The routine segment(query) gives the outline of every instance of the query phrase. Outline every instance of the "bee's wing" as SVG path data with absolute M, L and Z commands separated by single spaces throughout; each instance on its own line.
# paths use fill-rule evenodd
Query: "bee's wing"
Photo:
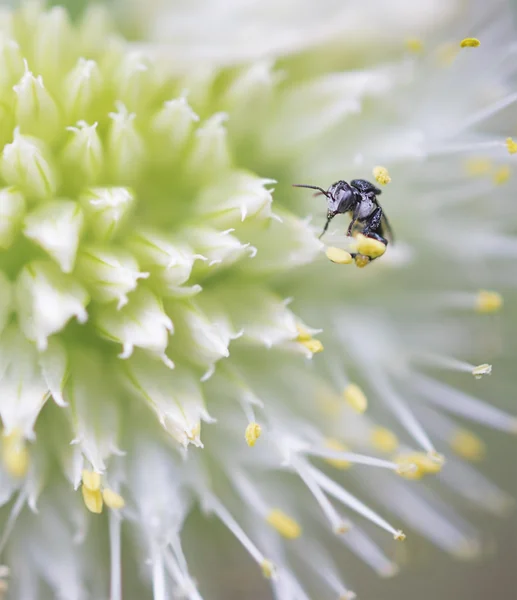
M 383 211 L 382 213 L 380 226 L 379 231 L 380 235 L 386 238 L 390 243 L 394 243 L 394 236 L 393 231 L 390 224 L 385 212 Z

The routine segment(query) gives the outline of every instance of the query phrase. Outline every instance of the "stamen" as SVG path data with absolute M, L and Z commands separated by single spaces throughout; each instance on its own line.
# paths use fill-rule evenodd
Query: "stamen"
M 119 516 L 110 512 L 109 519 L 110 558 L 110 600 L 122 600 L 122 588 L 121 565 L 121 521 Z
M 325 439 L 325 445 L 328 449 L 343 453 L 349 449 L 338 440 L 331 438 Z M 332 458 L 325 458 L 325 462 L 338 469 L 347 470 L 351 465 L 350 461 L 340 459 Z
M 479 39 L 475 38 L 464 38 L 460 43 L 460 48 L 472 47 L 472 48 L 481 46 L 480 45 L 480 43 Z
M 382 427 L 376 427 L 372 429 L 370 436 L 370 440 L 374 448 L 386 453 L 392 453 L 397 449 L 399 442 L 397 437 L 394 433 L 387 429 Z
M 389 560 L 372 540 L 363 532 L 361 528 L 355 526 L 347 535 L 340 538 L 340 541 L 369 566 L 381 577 L 393 577 L 398 571 L 397 565 Z
M 377 258 L 383 255 L 386 251 L 386 245 L 379 241 L 361 234 L 356 235 L 357 245 L 357 250 L 360 254 L 365 256 L 371 259 Z M 356 262 L 357 265 L 357 259 Z
M 385 185 L 391 182 L 391 178 L 388 171 L 385 167 L 381 166 L 377 166 L 373 168 L 373 173 L 374 177 L 379 184 Z
M 92 491 L 96 491 L 100 489 L 101 481 L 101 477 L 99 473 L 92 471 L 86 470 L 82 470 L 82 483 L 88 490 Z
M 159 548 L 155 548 L 153 552 L 152 565 L 152 582 L 153 600 L 167 600 L 166 590 L 165 573 L 163 556 Z
M 276 570 L 274 565 L 270 560 L 266 559 L 264 559 L 260 564 L 260 566 L 262 570 L 263 576 L 267 579 L 272 579 L 276 578 Z
M 358 413 L 363 413 L 366 411 L 368 404 L 367 398 L 361 388 L 355 384 L 349 384 L 345 389 L 343 393 L 344 398 L 348 405 Z
M 477 436 L 473 433 L 465 429 L 457 429 L 453 434 L 449 442 L 452 449 L 461 457 L 471 461 L 479 461 L 484 457 L 486 450 L 484 442 Z
M 329 260 L 337 264 L 350 264 L 353 260 L 353 259 L 350 253 L 343 249 L 335 247 L 327 247 L 326 251 L 326 255 Z
M 25 476 L 28 470 L 30 457 L 25 442 L 22 431 L 18 429 L 13 429 L 11 433 L 7 435 L 3 434 L 1 451 L 2 461 L 5 468 L 10 475 L 16 478 L 21 478 Z
M 502 307 L 503 303 L 503 299 L 501 295 L 494 291 L 480 290 L 477 295 L 475 308 L 477 312 L 485 314 L 490 313 L 498 312 Z
M 397 471 L 398 474 L 407 479 L 414 480 L 420 480 L 424 475 L 431 474 L 435 474 L 441 471 L 443 463 L 435 459 L 424 453 L 406 453 L 398 456 L 395 460 L 399 467 Z
M 402 532 L 396 529 L 376 513 L 324 474 L 313 467 L 309 467 L 309 472 L 324 490 L 342 503 L 371 521 L 380 527 L 393 535 L 395 539 L 402 539 Z
M 266 517 L 266 522 L 274 528 L 280 534 L 287 539 L 297 539 L 302 533 L 301 527 L 298 522 L 279 509 L 272 509 Z
M 102 496 L 105 504 L 110 508 L 116 510 L 123 508 L 125 505 L 125 501 L 123 497 L 119 494 L 113 490 L 106 487 L 102 492 Z
M 351 452 L 343 451 L 347 448 L 337 440 L 331 439 L 327 439 L 325 445 L 330 449 L 309 448 L 304 450 L 304 454 L 323 457 L 327 463 L 331 464 L 337 468 L 344 469 L 351 467 L 351 463 L 362 464 L 375 467 L 384 468 L 397 471 L 398 466 L 396 463 L 377 458 Z
M 477 366 L 472 369 L 472 374 L 476 379 L 480 379 L 483 375 L 490 375 L 492 371 L 492 365 L 488 364 L 485 363 Z
M 246 428 L 245 433 L 245 438 L 247 443 L 249 447 L 253 447 L 260 436 L 262 430 L 259 424 L 255 422 L 250 422 Z
M 100 489 L 95 490 L 91 490 L 83 484 L 81 488 L 83 499 L 86 506 L 89 511 L 95 514 L 101 514 L 103 506 L 103 502 L 102 495 Z
M 303 346 L 307 348 L 310 352 L 314 354 L 317 353 L 322 352 L 324 349 L 323 345 L 320 340 L 315 339 L 311 339 L 309 340 L 300 342 Z
M 509 165 L 502 165 L 494 171 L 492 179 L 495 185 L 501 185 L 507 182 L 510 178 L 511 174 L 511 170 Z
M 413 37 L 406 39 L 405 45 L 410 52 L 417 54 L 421 53 L 424 49 L 424 45 L 423 41 L 419 38 Z
M 510 137 L 509 136 L 506 140 L 506 146 L 509 153 L 509 154 L 513 154 L 517 153 L 517 143 Z

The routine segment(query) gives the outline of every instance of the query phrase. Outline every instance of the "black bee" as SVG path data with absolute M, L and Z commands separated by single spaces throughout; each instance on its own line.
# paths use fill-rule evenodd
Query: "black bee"
M 347 231 L 348 237 L 355 232 L 359 232 L 366 236 L 377 240 L 388 246 L 388 241 L 393 241 L 393 234 L 387 218 L 378 202 L 377 197 L 383 192 L 370 182 L 362 179 L 355 179 L 348 183 L 344 181 L 339 181 L 330 186 L 326 192 L 320 187 L 302 184 L 293 184 L 294 187 L 300 187 L 318 190 L 317 195 L 325 195 L 327 199 L 327 220 L 322 232 L 319 237 L 321 238 L 327 230 L 331 220 L 338 214 L 350 213 L 351 221 Z

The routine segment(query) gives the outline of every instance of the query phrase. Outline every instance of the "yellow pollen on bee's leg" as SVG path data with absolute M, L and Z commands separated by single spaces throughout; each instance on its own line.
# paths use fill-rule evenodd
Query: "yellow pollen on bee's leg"
M 345 452 L 349 449 L 338 440 L 333 438 L 329 438 L 325 440 L 325 447 L 331 450 L 338 452 Z M 343 459 L 331 458 L 324 458 L 325 462 L 338 469 L 345 470 L 352 466 L 350 462 Z
M 478 437 L 470 431 L 462 429 L 458 429 L 453 434 L 449 441 L 449 444 L 453 451 L 461 457 L 471 461 L 479 461 L 484 457 L 486 450 L 484 442 Z
M 480 40 L 476 38 L 472 37 L 467 37 L 469 38 L 464 38 L 460 43 L 460 47 L 462 48 L 471 47 L 469 48 L 479 47 L 480 45 Z
M 92 471 L 84 469 L 82 472 L 82 483 L 85 487 L 91 491 L 96 491 L 100 489 L 101 481 L 101 477 L 99 473 Z
M 343 249 L 335 247 L 327 247 L 326 251 L 326 255 L 329 260 L 334 263 L 339 264 L 350 264 L 353 259 L 350 253 Z
M 14 429 L 10 434 L 2 436 L 2 446 L 1 450 L 2 460 L 5 468 L 10 475 L 17 478 L 21 478 L 25 476 L 28 470 L 30 458 L 22 432 L 18 429 Z
M 369 237 L 365 236 L 362 234 L 358 234 L 356 237 L 357 246 L 357 250 L 360 255 L 363 255 L 372 259 L 378 258 L 384 254 L 386 250 L 386 245 L 379 241 Z
M 245 438 L 247 443 L 249 447 L 253 447 L 260 436 L 262 431 L 261 426 L 255 422 L 250 422 L 246 428 L 245 433 Z
M 381 166 L 374 167 L 372 172 L 374 177 L 379 184 L 385 185 L 391 182 L 391 178 L 388 171 L 385 167 Z
M 370 262 L 370 257 L 361 254 L 357 254 L 355 258 L 355 263 L 358 268 L 363 268 L 367 266 Z
M 123 497 L 119 494 L 113 490 L 106 487 L 102 492 L 102 497 L 107 507 L 113 509 L 122 509 L 125 505 L 125 501 Z
M 517 144 L 511 137 L 507 137 L 505 143 L 509 154 L 513 154 L 517 153 Z
M 355 384 L 351 383 L 345 388 L 343 392 L 343 396 L 347 404 L 355 411 L 359 413 L 364 413 L 368 406 L 368 402 L 366 397 L 364 393 L 360 387 Z
M 84 503 L 89 511 L 96 514 L 101 514 L 103 506 L 103 501 L 102 494 L 100 489 L 92 490 L 87 487 L 83 484 L 81 487 L 82 494 Z
M 477 366 L 472 369 L 472 374 L 476 379 L 480 379 L 482 376 L 486 375 L 490 375 L 492 371 L 492 365 L 486 363 Z
M 495 185 L 501 185 L 505 183 L 510 179 L 511 173 L 510 167 L 507 165 L 503 165 L 496 169 L 493 174 L 492 179 Z
M 377 449 L 383 452 L 389 453 L 394 452 L 397 448 L 399 444 L 398 438 L 394 433 L 387 429 L 382 427 L 375 427 L 370 434 L 370 439 L 373 446 Z
M 416 54 L 421 53 L 424 49 L 424 45 L 423 41 L 419 38 L 413 37 L 409 38 L 407 38 L 405 42 L 406 48 L 410 51 Z
M 292 518 L 279 509 L 272 509 L 266 517 L 266 522 L 271 526 L 286 539 L 296 539 L 301 535 L 302 531 L 301 526 Z
M 484 290 L 480 290 L 478 293 L 475 304 L 475 308 L 477 312 L 482 313 L 492 313 L 496 312 L 500 310 L 503 304 L 503 298 L 498 292 Z

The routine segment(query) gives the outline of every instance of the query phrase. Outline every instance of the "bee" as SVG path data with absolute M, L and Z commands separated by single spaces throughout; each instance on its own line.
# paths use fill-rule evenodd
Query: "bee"
M 361 179 L 355 179 L 349 183 L 341 180 L 331 185 L 327 191 L 316 186 L 301 184 L 293 184 L 293 186 L 318 190 L 316 196 L 323 195 L 327 197 L 327 219 L 319 239 L 323 236 L 327 230 L 332 219 L 339 214 L 350 213 L 351 219 L 347 232 L 348 236 L 359 233 L 376 240 L 387 246 L 394 238 L 391 227 L 385 214 L 377 199 L 382 191 L 369 181 Z

